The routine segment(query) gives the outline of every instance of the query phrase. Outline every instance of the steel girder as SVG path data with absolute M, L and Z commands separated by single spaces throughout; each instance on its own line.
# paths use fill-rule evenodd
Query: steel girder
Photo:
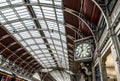
M 108 8 L 105 0 L 92 0 L 98 7 L 102 12 L 102 14 L 103 12 L 106 17 L 108 16 Z
M 20 48 L 18 49 L 14 52 L 10 50 L 12 53 L 9 57 L 8 55 L 8 58 L 5 59 L 7 60 L 15 54 L 16 55 L 15 53 L 21 50 L 22 49 L 24 48 Z M 3 52 L 10 47 L 16 44 L 16 42 L 13 43 L 6 47 L 6 45 L 4 50 L 3 48 L 3 51 L 1 53 Z M 12 65 L 20 58 L 26 54 L 26 52 L 23 53 L 23 55 L 22 53 L 20 57 L 16 56 L 18 57 L 12 64 Z M 30 55 L 29 59 L 31 57 Z M 3 64 L 5 63 L 4 61 Z M 12 67 L 11 65 L 11 67 L 10 70 Z M 28 58 L 27 57 L 27 59 L 28 59 Z M 24 62 L 25 62 L 25 61 L 24 60 Z M 21 62 L 21 64 L 22 64 L 22 63 Z
M 80 37 L 83 37 L 84 36 L 81 31 L 74 26 L 70 24 L 67 23 L 65 26 L 71 29 L 77 33 Z M 13 35 L 14 34 L 20 33 L 21 32 L 28 31 L 26 30 L 20 30 L 22 31 L 18 31 L 10 34 L 2 37 L 2 39 L 0 39 L 1 40 L 8 37 Z M 46 38 L 50 39 L 50 37 L 38 37 L 39 38 Z M 37 30 L 42 30 L 49 31 L 47 29 L 39 29 Z M 30 29 L 30 31 L 33 31 L 38 29 Z M 54 38 L 52 39 L 57 40 L 58 40 L 60 39 Z M 61 32 L 60 33 L 65 36 L 65 34 Z M 57 32 L 59 31 L 54 31 Z M 27 39 L 29 39 L 28 37 Z M 25 40 L 24 38 L 23 40 Z M 63 42 L 65 42 L 64 40 Z M 36 37 L 36 38 L 37 38 L 37 37 Z
M 76 27 L 68 23 L 67 24 L 66 22 L 65 27 L 67 27 L 73 30 L 74 31 L 82 38 L 84 37 L 83 33 Z
M 17 49 L 16 52 L 12 52 L 11 50 L 12 54 L 7 58 L 5 59 L 8 60 L 11 56 L 17 52 L 19 51 Z M 19 59 L 16 60 L 13 62 L 11 67 L 10 68 L 11 71 L 13 64 Z M 24 62 L 26 61 L 22 60 L 24 61 L 20 63 L 21 64 L 17 66 L 19 66 Z M 5 62 L 7 61 L 3 62 L 4 65 Z M 25 54 L 24 52 L 23 55 Z M 20 58 L 19 56 L 18 58 Z M 10 46 L 11 46 L 11 45 L 10 44 Z M 27 59 L 28 59 L 28 58 L 27 57 Z M 28 62 L 28 64 L 29 64 L 29 63 Z M 32 66 L 32 68 L 33 68 L 33 67 Z
M 96 45 L 96 40 L 95 33 L 96 35 L 97 26 L 93 23 L 92 23 L 87 19 L 85 17 L 82 13 L 76 11 L 69 8 L 66 8 L 63 10 L 73 15 L 79 19 L 83 22 L 84 22 L 91 32 L 94 38 L 95 42 Z
M 26 6 L 40 6 L 49 7 L 53 8 L 62 9 L 62 7 L 57 5 L 48 4 L 44 3 L 40 3 L 37 2 L 33 3 L 21 3 L 17 4 L 19 3 L 15 4 L 12 4 L 13 7 L 17 7 Z M 0 7 L 0 9 L 5 9 L 10 7 L 12 5 L 6 5 L 2 7 Z
M 105 1 L 103 1 L 91 0 L 95 3 L 93 4 L 97 4 L 96 5 L 100 10 L 101 11 L 103 16 L 104 16 L 106 22 L 107 28 L 109 26 L 107 17 L 108 15 L 107 16 L 107 11 L 108 11 L 106 7 L 107 7 Z
M 85 17 L 82 13 L 76 11 L 69 8 L 66 8 L 63 10 L 75 16 L 81 20 L 88 26 L 90 30 L 93 30 L 90 32 L 94 32 L 92 31 L 96 30 L 97 26 L 91 22 L 87 19 Z
M 54 22 L 58 23 L 63 25 L 64 23 L 60 21 L 56 21 L 55 19 L 45 18 L 46 19 L 42 18 L 20 18 L 22 19 L 18 19 L 9 21 L 2 23 L 4 25 L 13 23 L 18 22 L 19 22 L 27 20 L 42 20 Z

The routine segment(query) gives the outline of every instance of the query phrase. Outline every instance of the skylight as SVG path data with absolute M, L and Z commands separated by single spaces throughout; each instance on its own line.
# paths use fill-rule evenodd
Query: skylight
M 0 0 L 0 20 L 1 22 L 6 28 L 26 49 L 44 68 L 52 68 L 57 67 L 67 69 L 69 69 L 69 65 L 68 58 L 66 41 L 65 30 L 63 18 L 62 1 L 60 0 L 28 0 L 28 2 L 25 2 L 25 0 Z M 29 2 L 30 5 L 25 5 Z M 57 78 L 59 75 L 56 76 Z M 53 35 L 50 34 L 53 33 Z M 63 75 L 65 74 L 63 73 L 62 73 Z M 53 73 L 52 75 L 54 75 L 55 76 Z
M 0 0 L 0 21 L 5 27 L 26 49 L 44 68 L 52 68 L 57 67 L 62 68 L 69 69 L 68 57 L 67 50 L 66 39 L 64 23 L 63 16 L 62 5 L 62 1 L 60 0 L 28 0 L 28 2 L 27 2 L 24 0 Z M 26 5 L 28 3 L 31 5 Z

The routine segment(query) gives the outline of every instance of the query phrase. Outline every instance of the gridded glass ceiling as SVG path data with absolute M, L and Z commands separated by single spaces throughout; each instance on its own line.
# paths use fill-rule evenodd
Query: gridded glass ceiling
M 63 71 L 59 71 L 57 70 L 50 73 L 57 81 L 72 81 L 70 79 L 70 75 L 67 73 Z
M 36 58 L 39 63 L 45 68 L 59 67 L 62 68 L 69 69 L 69 65 L 68 58 L 66 41 L 65 28 L 63 24 L 64 22 L 63 18 L 62 1 L 60 0 L 0 0 L 0 21 L 13 36 L 19 41 L 34 58 Z M 56 63 L 54 62 L 57 61 Z M 26 2 L 27 1 L 29 2 Z

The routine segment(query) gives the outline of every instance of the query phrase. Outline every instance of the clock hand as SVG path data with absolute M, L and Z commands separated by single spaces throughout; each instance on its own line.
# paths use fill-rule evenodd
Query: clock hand
M 83 51 L 83 45 L 81 48 L 81 54 Z

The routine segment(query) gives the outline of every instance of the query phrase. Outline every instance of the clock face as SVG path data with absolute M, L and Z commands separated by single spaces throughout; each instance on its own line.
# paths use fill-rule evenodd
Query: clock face
M 91 45 L 88 43 L 82 43 L 78 45 L 75 50 L 75 59 L 79 59 L 84 58 L 91 57 Z

